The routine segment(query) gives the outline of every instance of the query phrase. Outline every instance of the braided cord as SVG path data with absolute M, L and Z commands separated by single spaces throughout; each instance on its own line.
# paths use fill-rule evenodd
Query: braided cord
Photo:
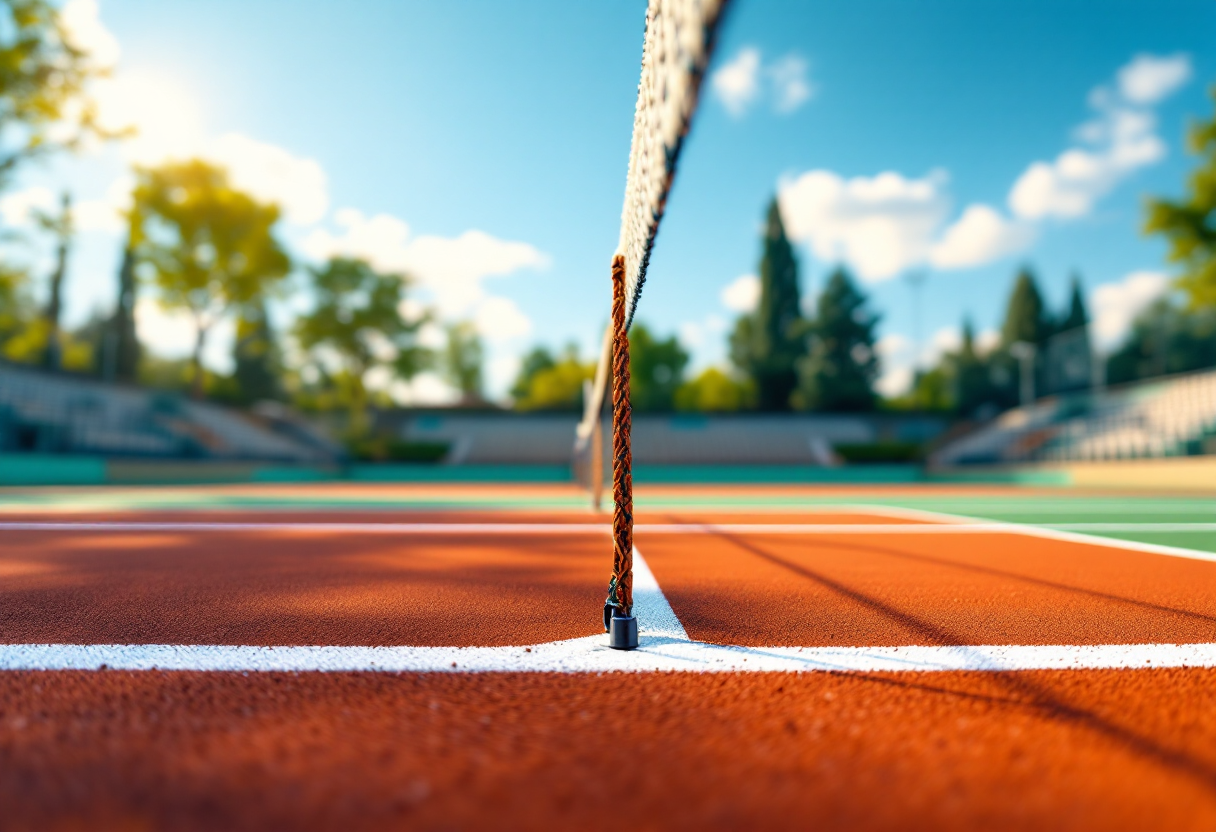
M 613 295 L 612 313 L 613 345 L 612 381 L 613 385 L 613 498 L 614 502 L 613 525 L 613 571 L 609 586 L 607 602 L 625 616 L 632 615 L 633 597 L 632 555 L 633 549 L 633 516 L 631 436 L 630 369 L 627 323 L 628 305 L 626 289 L 625 259 L 618 253 L 612 263 Z

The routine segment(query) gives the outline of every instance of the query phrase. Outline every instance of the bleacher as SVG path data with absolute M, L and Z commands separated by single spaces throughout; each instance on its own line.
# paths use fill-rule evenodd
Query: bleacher
M 52 373 L 10 364 L 0 364 L 0 451 L 80 454 L 130 458 L 174 458 L 265 461 L 289 463 L 326 463 L 335 460 L 339 450 L 322 440 L 306 441 L 298 430 L 285 430 L 281 420 L 263 418 L 177 396 L 60 373 Z
M 930 457 L 933 466 L 946 467 L 973 464 L 997 464 L 1027 462 L 1094 461 L 1162 457 L 1216 453 L 1216 369 L 1124 385 L 1097 393 L 1081 393 L 1041 400 L 1030 406 L 1012 409 L 983 427 L 943 447 Z

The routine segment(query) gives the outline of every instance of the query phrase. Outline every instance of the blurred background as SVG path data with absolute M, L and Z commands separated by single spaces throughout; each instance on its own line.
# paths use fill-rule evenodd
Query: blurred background
M 617 242 L 646 2 L 287 3 L 3 0 L 0 4 L 0 484 L 355 479 L 523 478 L 569 481 L 574 433 L 610 307 L 608 264 Z M 907 481 L 962 479 L 1184 487 L 1216 481 L 1216 7 L 1209 2 L 919 2 L 786 3 L 737 0 L 730 10 L 668 209 L 632 334 L 636 474 L 640 480 Z

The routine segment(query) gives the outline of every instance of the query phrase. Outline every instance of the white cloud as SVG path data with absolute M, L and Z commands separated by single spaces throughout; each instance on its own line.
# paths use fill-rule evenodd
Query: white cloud
M 96 66 L 108 68 L 113 66 L 118 62 L 121 52 L 117 39 L 100 21 L 98 0 L 68 0 L 60 11 L 59 19 L 63 27 L 66 41 L 73 47 L 89 54 L 91 62 Z
M 815 89 L 808 78 L 808 65 L 805 59 L 795 54 L 790 54 L 778 60 L 769 66 L 767 70 L 773 89 L 774 107 L 779 113 L 788 113 L 795 110 L 812 97 Z
M 830 262 L 841 261 L 849 263 L 864 281 L 875 282 L 891 278 L 910 266 L 923 262 L 931 251 L 934 237 L 948 213 L 949 201 L 944 191 L 947 178 L 944 172 L 934 172 L 921 179 L 909 179 L 896 172 L 883 172 L 874 177 L 857 177 L 847 180 L 828 170 L 813 170 L 779 184 L 779 197 L 783 219 L 791 238 L 809 244 L 817 258 Z
M 739 313 L 749 313 L 755 310 L 758 304 L 760 296 L 760 282 L 758 276 L 753 274 L 746 274 L 738 277 L 724 288 L 720 294 L 722 304 L 729 310 Z
M 76 228 L 82 231 L 101 231 L 114 233 L 122 230 L 124 226 L 116 206 L 106 199 L 91 199 L 79 201 L 73 208 L 73 217 Z
M 759 50 L 753 47 L 745 47 L 732 59 L 715 71 L 711 77 L 711 87 L 713 91 L 726 108 L 728 112 L 735 116 L 741 116 L 758 95 L 761 58 Z
M 36 212 L 56 212 L 59 201 L 49 188 L 41 186 L 35 186 L 10 193 L 0 199 L 0 215 L 8 226 L 27 226 L 33 224 Z
M 912 368 L 908 366 L 895 367 L 888 369 L 884 366 L 883 372 L 875 384 L 875 387 L 881 395 L 887 398 L 894 398 L 908 392 L 911 388 L 914 376 Z
M 404 272 L 414 277 L 431 292 L 442 314 L 448 317 L 462 317 L 484 297 L 483 280 L 489 277 L 508 275 L 521 269 L 546 267 L 549 261 L 547 256 L 529 244 L 502 240 L 477 230 L 467 231 L 455 238 L 428 236 L 411 237 L 408 225 L 397 218 L 384 214 L 368 217 L 353 209 L 344 209 L 336 213 L 335 220 L 341 231 L 336 234 L 324 229 L 315 229 L 303 242 L 306 255 L 319 260 L 334 256 L 361 257 L 380 270 Z
M 910 340 L 898 333 L 890 333 L 881 337 L 875 344 L 875 352 L 881 359 L 897 359 L 902 356 L 909 354 L 912 348 Z
M 477 305 L 473 315 L 473 321 L 479 333 L 487 340 L 493 342 L 507 341 L 516 338 L 526 336 L 532 332 L 532 322 L 511 299 L 498 296 L 489 296 L 482 299 Z
M 279 205 L 287 221 L 306 226 L 322 219 L 328 208 L 327 180 L 322 166 L 314 159 L 296 156 L 286 149 L 232 131 L 218 137 L 208 137 L 199 111 L 190 92 L 164 73 L 123 72 L 94 84 L 100 125 L 109 131 L 134 130 L 133 135 L 122 142 L 122 151 L 130 163 L 148 166 L 197 156 L 227 169 L 234 185 L 259 199 Z
M 312 224 L 322 219 L 328 207 L 326 174 L 317 160 L 297 157 L 280 147 L 259 141 L 237 133 L 228 133 L 218 138 L 202 153 L 206 158 L 227 168 L 233 184 L 262 201 L 279 205 L 288 221 L 302 225 Z
M 1099 351 L 1108 352 L 1117 346 L 1127 334 L 1136 315 L 1168 290 L 1169 278 L 1164 274 L 1156 271 L 1143 270 L 1129 273 L 1120 281 L 1096 286 L 1091 293 L 1090 302 L 1093 313 L 1093 332 Z
M 944 327 L 937 330 L 922 351 L 922 363 L 927 366 L 932 366 L 938 363 L 945 353 L 956 352 L 960 349 L 962 342 L 961 330 L 956 327 Z
M 926 343 L 921 346 L 918 360 L 916 347 L 910 339 L 899 333 L 888 333 L 878 340 L 874 348 L 880 359 L 881 375 L 875 387 L 886 397 L 899 396 L 909 391 L 914 380 L 917 368 L 928 368 L 937 366 L 946 353 L 955 353 L 961 348 L 961 330 L 957 327 L 943 327 L 935 332 Z M 992 341 L 997 334 L 993 332 L 986 332 L 977 337 L 977 345 L 983 350 L 984 343 Z
M 1051 217 L 1068 219 L 1088 215 L 1096 202 L 1138 169 L 1156 163 L 1166 155 L 1166 145 L 1156 133 L 1156 116 L 1143 108 L 1159 102 L 1190 78 L 1190 59 L 1184 55 L 1159 58 L 1149 55 L 1140 55 L 1118 71 L 1116 91 L 1104 86 L 1091 91 L 1090 106 L 1098 111 L 1098 117 L 1078 127 L 1077 137 L 1089 146 L 1068 148 L 1051 162 L 1034 161 L 1015 182 L 1008 197 L 1009 206 L 1018 217 L 1034 220 Z
M 135 134 L 121 142 L 121 150 L 129 162 L 146 165 L 155 164 L 171 157 L 182 158 L 199 153 L 205 141 L 201 113 L 188 89 L 163 72 L 124 71 L 95 82 L 91 90 L 97 106 L 97 118 L 100 126 L 109 131 L 133 130 Z
M 975 338 L 976 349 L 979 354 L 985 355 L 991 352 L 999 346 L 1001 339 L 1000 332 L 994 329 L 989 329 L 980 332 Z
M 1174 92 L 1191 78 L 1192 68 L 1189 55 L 1181 53 L 1169 56 L 1138 55 L 1128 64 L 1119 70 L 1117 78 L 1119 91 L 1123 98 L 1132 104 L 1151 105 L 1157 103 Z
M 394 400 L 403 405 L 419 405 L 442 406 L 454 404 L 461 399 L 460 392 L 435 372 L 424 372 L 416 376 L 408 382 L 397 380 L 392 381 L 382 380 L 382 389 L 387 389 Z
M 682 322 L 678 328 L 678 338 L 682 345 L 691 352 L 696 352 L 707 346 L 712 342 L 716 344 L 729 328 L 728 322 L 719 315 L 712 312 L 700 320 L 693 320 Z
M 1011 222 L 990 206 L 975 204 L 968 207 L 957 221 L 948 227 L 933 247 L 929 259 L 934 266 L 945 269 L 978 266 L 1024 250 L 1034 241 L 1034 229 L 1025 223 Z
M 769 62 L 764 62 L 759 49 L 749 46 L 741 49 L 737 55 L 714 72 L 710 79 L 711 89 L 732 116 L 741 117 L 762 95 L 769 100 L 774 111 L 783 114 L 793 112 L 814 95 L 815 87 L 809 79 L 809 65 L 805 58 L 793 53 Z
M 134 314 L 138 338 L 143 345 L 159 356 L 166 358 L 183 358 L 192 355 L 195 345 L 197 331 L 192 317 L 187 312 L 164 309 L 154 298 L 146 297 L 137 301 Z M 230 372 L 232 368 L 232 350 L 234 341 L 235 327 L 231 319 L 225 317 L 210 327 L 204 348 L 203 362 L 208 368 L 220 372 Z

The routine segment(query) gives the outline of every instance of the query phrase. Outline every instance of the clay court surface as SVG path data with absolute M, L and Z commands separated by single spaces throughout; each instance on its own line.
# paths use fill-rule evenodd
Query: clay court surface
M 600 615 L 611 557 L 607 525 L 572 485 L 322 485 L 0 491 L 0 800 L 6 829 L 236 829 L 742 829 L 1213 829 L 1216 823 L 1216 500 L 986 487 L 655 486 L 637 491 L 638 609 L 644 648 L 628 655 L 602 648 Z

